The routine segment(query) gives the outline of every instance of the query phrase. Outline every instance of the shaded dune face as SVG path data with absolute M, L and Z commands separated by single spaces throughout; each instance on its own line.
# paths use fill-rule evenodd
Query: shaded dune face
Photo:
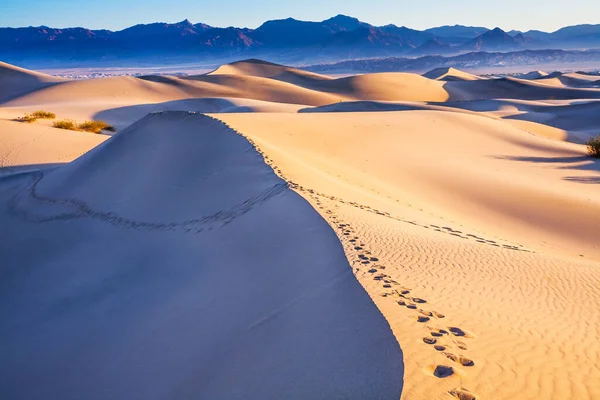
M 16 175 L 0 180 L 0 199 L 7 206 L 0 211 L 0 222 L 6 235 L 0 244 L 0 315 L 3 321 L 0 331 L 0 397 L 40 399 L 163 399 L 167 398 L 248 399 L 284 398 L 289 399 L 399 399 L 403 383 L 403 355 L 386 321 L 356 280 L 334 232 L 312 207 L 274 174 L 250 143 L 220 122 L 203 115 L 178 112 L 149 115 L 75 161 L 54 169 Z

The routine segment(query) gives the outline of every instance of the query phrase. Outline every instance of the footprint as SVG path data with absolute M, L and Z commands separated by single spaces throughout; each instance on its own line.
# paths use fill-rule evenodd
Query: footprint
M 455 362 L 459 363 L 463 366 L 472 366 L 474 365 L 474 361 L 468 358 L 461 356 L 457 356 L 451 353 L 443 353 L 447 358 Z
M 461 329 L 457 327 L 449 327 L 450 332 L 455 336 L 459 337 L 463 337 L 470 338 L 474 336 L 468 332 Z
M 463 350 L 467 350 L 466 342 L 465 344 L 464 342 L 457 340 L 452 341 L 456 344 L 459 349 Z
M 439 378 L 445 378 L 450 376 L 454 374 L 454 370 L 451 366 L 441 365 L 437 365 L 433 371 L 433 375 Z
M 476 395 L 472 393 L 467 389 L 463 387 L 459 387 L 449 391 L 448 393 L 454 397 L 460 400 L 475 400 L 477 399 Z
M 449 332 L 443 329 L 437 328 L 436 328 L 429 326 L 426 327 L 430 330 L 431 330 L 430 334 L 433 336 L 438 337 L 449 334 L 447 333 Z
M 434 311 L 433 313 L 435 316 L 436 317 L 442 319 L 440 318 L 445 318 L 445 315 Z
M 417 317 L 417 322 L 424 323 L 429 321 L 430 319 L 431 318 L 426 316 L 420 315 L 418 316 Z
M 435 344 L 437 341 L 437 339 L 428 337 L 424 337 L 423 340 L 424 343 L 429 344 Z
M 429 311 L 427 311 L 420 309 L 419 312 L 421 314 L 428 317 L 432 317 L 433 315 L 433 313 Z
M 443 351 L 446 350 L 446 347 L 442 345 L 436 345 L 434 346 L 435 350 L 439 351 Z
M 426 303 L 426 300 L 419 298 L 415 298 L 417 297 L 411 299 L 416 303 Z

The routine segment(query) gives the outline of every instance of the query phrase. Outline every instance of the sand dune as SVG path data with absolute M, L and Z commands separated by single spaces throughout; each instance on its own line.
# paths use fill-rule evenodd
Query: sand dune
M 586 89 L 566 87 L 556 87 L 544 84 L 541 80 L 529 80 L 514 78 L 501 78 L 497 79 L 456 82 L 447 82 L 443 87 L 449 92 L 451 101 L 477 100 L 507 98 L 514 98 L 524 100 L 550 100 L 573 99 L 591 99 L 600 98 L 600 89 Z
M 478 80 L 485 79 L 476 75 L 470 74 L 463 71 L 458 70 L 454 68 L 437 68 L 426 73 L 422 75 L 429 79 L 444 81 L 467 81 Z
M 537 79 L 545 77 L 549 76 L 548 75 L 548 73 L 544 71 L 539 70 L 537 71 L 533 71 L 526 73 L 518 75 L 519 79 Z
M 434 83 L 413 74 L 399 73 L 383 73 L 360 75 L 335 79 L 322 75 L 287 67 L 258 60 L 246 60 L 222 66 L 207 75 L 212 76 L 216 75 L 221 76 L 251 77 L 266 78 L 282 81 L 310 90 L 340 95 L 339 100 L 347 99 L 358 100 L 385 100 L 408 101 L 412 100 L 433 101 L 444 101 L 448 95 L 442 90 L 442 85 Z M 190 79 L 207 80 L 206 76 L 200 75 Z M 310 104 L 304 101 L 303 104 Z
M 149 116 L 68 165 L 49 171 L 17 175 L 0 181 L 0 198 L 11 207 L 0 214 L 6 236 L 0 245 L 3 260 L 2 267 L 2 309 L 0 389 L 3 398 L 203 398 L 218 399 L 245 398 L 369 398 L 376 387 L 378 398 L 399 399 L 402 384 L 402 354 L 386 322 L 354 277 L 336 235 L 307 202 L 286 187 L 245 140 L 213 119 L 200 115 L 174 112 Z M 27 243 L 40 243 L 32 254 Z
M 452 102 L 443 103 L 437 106 L 445 106 L 444 111 L 450 111 L 457 109 L 473 111 L 484 116 L 502 118 L 511 122 L 518 122 L 517 125 L 522 127 L 529 126 L 537 132 L 538 130 L 530 124 L 519 124 L 524 121 L 535 123 L 543 129 L 554 128 L 562 132 L 561 139 L 577 143 L 584 143 L 592 136 L 597 134 L 597 128 L 600 123 L 600 101 L 596 100 L 533 101 L 509 99 L 499 99 L 497 100 L 479 100 Z M 541 135 L 555 137 L 555 134 L 543 134 Z
M 446 69 L 425 76 L 401 73 L 367 74 L 334 79 L 255 59 L 221 67 L 209 74 L 187 77 L 152 76 L 63 82 L 0 101 L 0 153 L 4 176 L 0 181 L 1 220 L 8 238 L 0 243 L 4 289 L 0 291 L 3 326 L 0 330 L 0 397 L 71 397 L 124 398 L 388 398 L 417 399 L 600 399 L 600 291 L 600 163 L 588 156 L 582 142 L 597 132 L 600 98 L 594 75 L 557 73 L 494 79 L 473 79 L 461 71 Z M 41 107 L 64 118 L 101 118 L 117 125 L 120 133 L 112 137 L 51 129 L 47 120 L 28 124 L 6 121 Z M 176 110 L 210 113 L 236 130 L 238 134 L 212 118 Z M 373 303 L 350 276 L 352 271 Z M 264 160 L 243 137 L 256 145 Z
M 0 103 L 14 97 L 25 94 L 25 93 L 43 88 L 62 81 L 62 79 L 36 72 L 17 67 L 0 61 Z
M 598 83 L 599 78 L 598 76 L 579 73 L 560 73 L 538 78 L 537 81 L 546 83 L 549 82 L 561 82 L 559 83 L 565 86 L 578 87 L 586 87 L 591 84 Z
M 237 75 L 252 76 L 266 78 L 270 78 L 285 81 L 291 83 L 311 81 L 331 80 L 331 77 L 281 65 L 255 59 L 249 59 L 224 65 L 209 73 L 208 75 Z

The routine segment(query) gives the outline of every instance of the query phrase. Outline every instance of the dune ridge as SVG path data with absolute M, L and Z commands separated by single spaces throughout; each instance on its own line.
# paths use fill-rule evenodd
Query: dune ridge
M 444 68 L 438 68 L 421 75 L 429 79 L 445 81 L 465 81 L 478 80 L 485 79 L 476 75 L 470 74 L 456 69 L 451 67 Z

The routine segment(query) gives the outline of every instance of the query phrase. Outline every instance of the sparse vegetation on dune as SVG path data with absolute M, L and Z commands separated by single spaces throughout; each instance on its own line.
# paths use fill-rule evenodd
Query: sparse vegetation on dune
M 39 110 L 32 113 L 26 113 L 23 117 L 17 118 L 17 121 L 23 122 L 32 123 L 38 119 L 53 119 L 57 116 L 54 113 L 45 111 L 43 110 Z
M 74 121 L 70 120 L 60 120 L 54 122 L 53 125 L 54 128 L 64 129 L 71 130 L 77 130 L 77 127 Z
M 600 134 L 599 134 L 594 137 L 592 137 L 586 142 L 588 149 L 588 151 L 591 156 L 596 158 L 600 158 Z
M 61 120 L 54 122 L 53 127 L 63 129 L 78 131 L 82 131 L 94 133 L 101 133 L 102 131 L 106 131 L 115 132 L 115 128 L 103 121 L 86 121 L 78 124 L 71 120 Z
M 115 132 L 115 128 L 111 125 L 110 125 L 105 122 L 100 120 L 101 121 L 87 121 L 82 123 L 77 126 L 78 130 L 96 133 L 100 133 L 102 131 L 106 131 Z

